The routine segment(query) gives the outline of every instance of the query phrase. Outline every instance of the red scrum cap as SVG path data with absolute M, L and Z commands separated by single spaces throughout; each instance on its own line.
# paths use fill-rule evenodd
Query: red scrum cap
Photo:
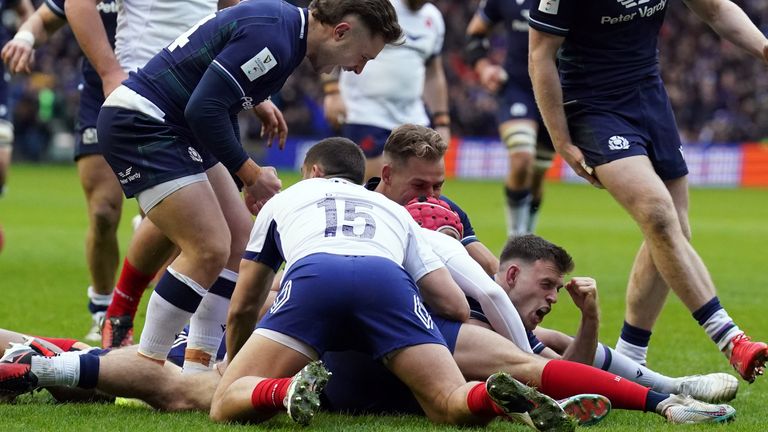
M 433 197 L 420 196 L 407 203 L 405 207 L 413 218 L 421 227 L 432 230 L 446 233 L 460 240 L 463 235 L 463 227 L 459 215 L 451 209 L 448 203 Z

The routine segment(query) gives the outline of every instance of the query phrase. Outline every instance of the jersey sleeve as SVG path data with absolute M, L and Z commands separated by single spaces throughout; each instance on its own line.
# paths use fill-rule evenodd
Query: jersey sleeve
M 444 266 L 441 260 L 434 252 L 429 244 L 421 233 L 422 228 L 409 216 L 403 220 L 407 221 L 408 227 L 408 236 L 403 267 L 410 274 L 414 281 L 417 281 L 427 274 Z
M 57 16 L 62 19 L 66 20 L 65 7 L 65 0 L 44 0 L 44 4 Z
M 237 30 L 228 44 L 216 57 L 211 65 L 221 76 L 230 81 L 231 85 L 238 90 L 241 98 L 252 97 L 252 104 L 257 105 L 270 96 L 269 89 L 275 81 L 281 81 L 290 62 L 290 56 L 286 54 L 285 42 L 280 39 L 278 32 L 271 31 L 271 26 L 260 25 L 256 23 L 250 23 Z
M 285 260 L 283 255 L 277 223 L 274 219 L 274 202 L 278 200 L 273 198 L 260 210 L 251 232 L 250 238 L 245 251 L 243 259 L 249 260 L 261 263 L 266 265 L 276 272 Z
M 446 28 L 444 19 L 440 11 L 435 6 L 432 20 L 433 24 L 435 33 L 435 38 L 434 45 L 432 49 L 432 57 L 441 55 L 443 48 L 445 37 Z
M 569 32 L 573 15 L 575 4 L 577 0 L 533 0 L 533 4 L 530 11 L 529 22 L 530 27 L 543 32 L 560 36 L 566 36 Z

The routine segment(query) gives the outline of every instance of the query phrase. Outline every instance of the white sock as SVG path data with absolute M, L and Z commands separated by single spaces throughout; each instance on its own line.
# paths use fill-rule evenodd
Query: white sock
M 615 347 L 615 351 L 624 355 L 630 359 L 641 365 L 645 365 L 647 361 L 647 355 L 648 347 L 635 345 L 628 342 L 623 339 L 619 338 Z
M 720 309 L 711 315 L 702 325 L 706 333 L 717 345 L 721 351 L 725 351 L 729 346 L 732 339 L 737 335 L 743 333 L 724 309 Z
M 76 387 L 79 381 L 80 375 L 80 363 L 79 354 L 75 352 L 64 352 L 54 357 L 33 356 L 31 359 L 31 371 L 38 379 L 38 387 L 57 386 Z
M 94 305 L 99 306 L 108 307 L 112 299 L 112 293 L 108 294 L 102 294 L 96 293 L 93 287 L 89 286 L 87 290 L 87 294 L 89 299 Z
M 658 392 L 665 393 L 670 393 L 676 386 L 673 379 L 664 375 L 658 373 L 636 362 L 625 355 L 614 350 L 598 342 L 594 363 L 593 366 L 635 382 Z
M 187 344 L 187 350 L 194 349 L 210 355 L 211 361 L 207 366 L 198 362 L 184 360 L 183 373 L 193 373 L 208 370 L 212 365 L 215 359 L 225 331 L 228 310 L 230 299 L 208 292 L 204 297 L 197 310 L 190 320 L 190 326 Z
M 151 295 L 147 309 L 147 314 L 145 324 L 141 334 L 139 346 L 139 352 L 144 355 L 153 359 L 165 361 L 172 345 L 175 339 L 175 335 L 180 332 L 183 327 L 193 314 L 179 308 L 169 302 L 154 291 Z

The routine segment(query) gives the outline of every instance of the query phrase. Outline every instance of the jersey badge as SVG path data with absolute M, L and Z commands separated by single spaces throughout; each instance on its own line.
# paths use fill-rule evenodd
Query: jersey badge
M 241 68 L 251 82 L 266 74 L 270 70 L 277 65 L 277 61 L 269 49 L 265 47 L 257 54 L 245 63 L 241 65 Z

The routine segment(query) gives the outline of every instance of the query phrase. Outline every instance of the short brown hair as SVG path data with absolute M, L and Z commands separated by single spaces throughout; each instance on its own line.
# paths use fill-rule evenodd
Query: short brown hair
M 505 245 L 500 257 L 500 263 L 503 264 L 513 259 L 520 259 L 529 263 L 532 263 L 540 259 L 552 262 L 562 274 L 570 273 L 574 268 L 574 263 L 572 258 L 563 248 L 552 243 L 534 234 L 528 234 L 510 238 Z
M 330 137 L 320 141 L 310 148 L 305 157 L 304 164 L 308 168 L 316 164 L 322 167 L 326 178 L 337 177 L 345 178 L 358 184 L 362 184 L 364 179 L 365 169 L 365 157 L 362 150 L 353 142 L 347 138 L 337 137 Z
M 404 124 L 394 129 L 386 140 L 384 147 L 384 154 L 392 163 L 401 165 L 406 163 L 410 158 L 414 157 L 430 161 L 436 161 L 442 159 L 447 150 L 447 144 L 437 132 L 430 128 L 413 124 Z
M 364 23 L 372 35 L 381 35 L 387 44 L 394 43 L 401 40 L 403 33 L 397 19 L 396 11 L 389 0 L 312 0 L 309 6 L 310 11 L 315 19 L 326 25 L 335 25 L 341 22 L 346 15 L 355 15 Z

